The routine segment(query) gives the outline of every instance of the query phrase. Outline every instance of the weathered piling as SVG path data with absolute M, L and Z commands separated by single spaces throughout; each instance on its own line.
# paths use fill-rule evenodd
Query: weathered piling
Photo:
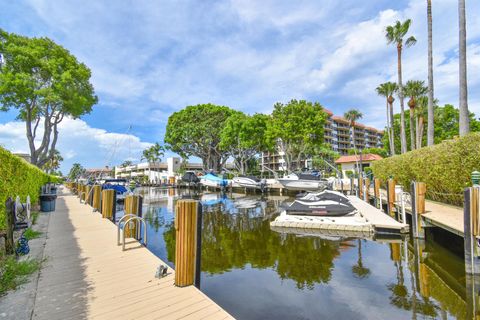
M 143 199 L 140 195 L 127 195 L 125 198 L 124 207 L 125 215 L 132 214 L 137 216 L 142 217 L 142 213 Z M 138 240 L 140 239 L 140 231 L 137 227 L 137 223 L 133 222 L 125 225 L 124 229 L 125 237 L 129 237 L 134 238 Z
M 477 275 L 480 274 L 480 249 L 478 245 L 477 237 L 480 236 L 480 186 L 473 186 L 475 187 L 466 188 L 464 194 L 464 242 L 465 264 L 465 269 L 467 274 L 473 274 Z
M 411 203 L 412 225 L 412 229 L 413 237 L 423 239 L 425 238 L 425 232 L 422 223 L 423 223 L 421 215 L 425 212 L 425 202 L 426 184 L 422 182 L 412 182 L 411 187 Z
M 358 197 L 361 199 L 365 200 L 363 191 L 364 189 L 364 180 L 360 173 L 357 182 L 358 180 Z
M 382 205 L 381 201 L 380 200 L 380 179 L 376 178 L 374 180 L 374 195 L 375 205 L 376 207 L 381 209 Z
M 370 180 L 371 179 L 367 178 L 363 181 L 365 182 L 364 185 L 364 195 L 365 199 L 364 200 L 369 203 L 370 199 L 369 194 Z
M 92 206 L 94 211 L 100 212 L 102 208 L 101 207 L 101 194 L 102 192 L 101 187 L 100 185 L 96 185 L 94 186 L 93 187 Z
M 395 180 L 394 180 L 391 178 L 390 177 L 387 181 L 387 213 L 391 216 L 393 217 L 394 215 L 395 199 Z
M 92 203 L 93 198 L 91 193 L 92 187 L 93 186 L 87 185 L 85 187 L 85 204 L 87 204 L 91 205 Z
M 101 209 L 102 217 L 105 218 L 115 221 L 116 211 L 116 195 L 115 190 L 111 189 L 107 190 L 103 190 L 102 192 L 101 205 Z
M 194 284 L 199 285 L 201 241 L 201 206 L 199 202 L 194 200 L 179 200 L 176 205 L 175 216 L 176 241 L 175 264 L 176 271 L 175 274 L 175 285 L 181 287 L 188 286 Z

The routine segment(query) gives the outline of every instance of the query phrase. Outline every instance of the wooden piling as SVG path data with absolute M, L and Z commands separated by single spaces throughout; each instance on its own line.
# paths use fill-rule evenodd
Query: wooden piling
M 374 181 L 374 196 L 375 206 L 379 208 L 383 207 L 382 206 L 382 203 L 378 203 L 380 202 L 380 183 L 381 183 L 379 178 L 375 178 Z
M 363 194 L 364 188 L 364 180 L 362 176 L 360 175 L 359 174 L 358 181 L 358 197 L 361 199 L 365 200 L 364 193 Z
M 105 218 L 115 221 L 116 207 L 116 195 L 115 190 L 111 189 L 107 189 L 102 191 L 101 207 L 102 217 Z
M 480 274 L 480 252 L 479 247 L 477 244 L 477 238 L 480 234 L 480 222 L 479 224 L 480 216 L 480 186 L 475 186 L 470 188 L 466 188 L 464 194 L 464 242 L 465 264 L 465 269 L 466 273 L 476 275 Z
M 100 212 L 102 208 L 101 207 L 101 197 L 102 197 L 101 193 L 102 193 L 101 187 L 100 185 L 97 185 L 93 186 L 93 195 L 92 206 L 94 211 Z
M 136 215 L 140 217 L 142 216 L 142 197 L 138 195 L 128 195 L 125 197 L 124 208 L 125 214 L 132 214 Z M 137 223 L 136 222 L 125 225 L 124 229 L 125 237 L 129 237 L 137 239 L 140 239 L 140 231 L 137 227 Z
M 175 262 L 175 285 L 179 287 L 183 287 L 191 285 L 197 280 L 195 276 L 199 274 L 200 269 L 199 262 L 199 254 L 200 252 L 199 247 L 201 235 L 199 230 L 201 230 L 199 224 L 201 224 L 201 206 L 199 202 L 194 200 L 179 200 L 176 205 L 175 216 L 176 241 Z
M 387 212 L 389 215 L 393 217 L 394 215 L 395 194 L 395 180 L 391 178 L 387 180 Z
M 391 253 L 391 257 L 392 261 L 399 262 L 401 259 L 401 252 L 400 243 L 390 243 Z
M 85 204 L 87 204 L 91 205 L 91 201 L 93 197 L 92 196 L 91 191 L 92 187 L 90 185 L 86 185 L 85 188 Z
M 414 238 L 425 239 L 425 233 L 424 229 L 422 225 L 423 221 L 422 220 L 421 214 L 425 213 L 425 197 L 426 187 L 425 183 L 419 182 L 412 182 L 411 187 L 411 203 L 412 225 L 412 233 Z
M 370 199 L 369 192 L 370 184 L 370 180 L 371 179 L 367 178 L 363 181 L 365 182 L 364 186 L 365 194 L 365 200 L 368 204 Z

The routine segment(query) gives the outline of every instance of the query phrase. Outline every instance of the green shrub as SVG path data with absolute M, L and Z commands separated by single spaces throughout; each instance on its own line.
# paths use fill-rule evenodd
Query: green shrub
M 427 198 L 455 205 L 462 205 L 463 201 L 463 189 L 471 185 L 471 173 L 476 170 L 480 170 L 480 133 L 472 133 L 468 135 L 454 140 L 449 140 L 436 145 L 409 152 L 405 154 L 377 161 L 372 164 L 374 175 L 384 181 L 391 175 L 398 183 L 408 189 L 412 180 L 427 183 Z
M 38 202 L 41 186 L 49 181 L 55 181 L 56 177 L 51 177 L 35 166 L 30 164 L 21 158 L 0 147 L 0 230 L 5 229 L 5 203 L 8 197 L 15 199 L 17 195 L 20 196 L 22 202 L 25 202 L 27 195 L 30 195 L 31 202 L 34 204 Z
M 347 178 L 352 178 L 354 176 L 354 172 L 352 170 L 349 170 L 345 171 L 345 174 Z

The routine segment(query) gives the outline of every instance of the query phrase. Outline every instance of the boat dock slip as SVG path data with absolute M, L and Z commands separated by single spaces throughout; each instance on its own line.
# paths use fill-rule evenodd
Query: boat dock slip
M 117 243 L 117 227 L 107 219 L 103 219 L 99 213 L 92 213 L 92 207 L 79 203 L 77 196 L 61 193 L 57 200 L 56 211 L 50 214 L 44 255 L 45 261 L 40 272 L 32 319 L 220 319 L 233 319 L 229 314 L 194 286 L 181 288 L 174 286 L 174 272 L 170 267 L 168 275 L 160 279 L 155 277 L 157 268 L 165 263 L 137 242 L 130 238 L 125 251 Z
M 332 234 L 338 235 L 344 233 L 351 236 L 356 233 L 358 237 L 368 238 L 372 238 L 376 235 L 399 235 L 408 233 L 409 229 L 408 224 L 401 223 L 386 214 L 373 206 L 355 196 L 348 196 L 351 203 L 358 211 L 359 213 L 352 216 L 331 217 L 325 216 L 311 216 L 282 214 L 269 224 L 275 230 L 280 230 L 288 228 L 303 229 L 309 230 L 316 229 L 327 230 Z

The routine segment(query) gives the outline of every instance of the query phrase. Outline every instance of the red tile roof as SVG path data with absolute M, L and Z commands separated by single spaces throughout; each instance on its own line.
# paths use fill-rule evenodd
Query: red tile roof
M 360 156 L 361 155 L 354 156 L 356 155 L 350 155 L 346 156 L 342 156 L 334 162 L 338 164 L 345 163 L 353 163 L 359 161 L 360 161 Z M 380 156 L 375 154 L 366 154 L 361 156 L 362 158 L 361 160 L 364 161 L 374 161 L 384 159 Z

